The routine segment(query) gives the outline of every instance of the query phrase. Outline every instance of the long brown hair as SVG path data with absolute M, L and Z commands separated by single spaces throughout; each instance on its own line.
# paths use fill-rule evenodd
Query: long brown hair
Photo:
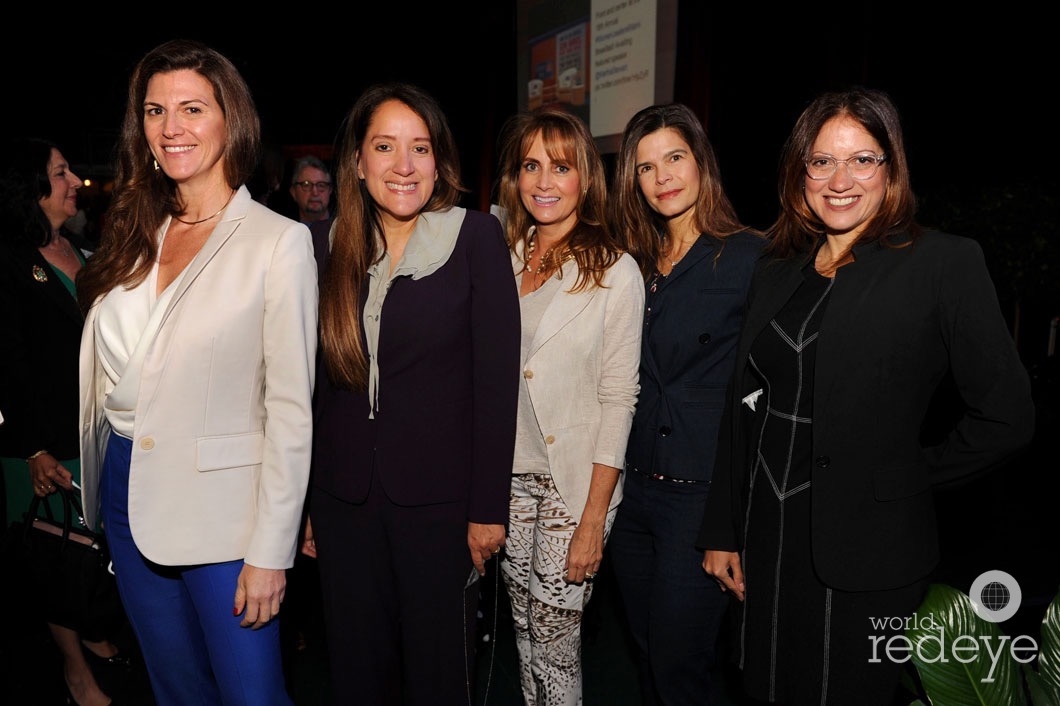
M 576 208 L 578 221 L 557 246 L 572 255 L 580 271 L 571 291 L 600 286 L 605 272 L 618 258 L 622 251 L 610 232 L 606 216 L 607 183 L 602 160 L 588 127 L 579 117 L 560 108 L 546 107 L 532 112 L 517 114 L 507 120 L 501 131 L 498 197 L 498 203 L 506 212 L 506 239 L 514 252 L 517 244 L 522 241 L 524 254 L 533 220 L 523 205 L 519 190 L 519 177 L 525 158 L 539 133 L 547 153 L 553 161 L 569 164 L 578 171 L 582 193 Z
M 678 132 L 690 148 L 700 174 L 699 193 L 694 212 L 695 227 L 702 233 L 722 241 L 731 234 L 748 229 L 739 221 L 735 209 L 723 187 L 717 158 L 700 119 L 688 106 L 678 103 L 652 105 L 639 111 L 631 118 L 624 129 L 615 169 L 612 199 L 614 203 L 612 225 L 615 232 L 636 260 L 645 279 L 651 276 L 657 266 L 663 241 L 667 234 L 667 219 L 650 207 L 639 186 L 636 157 L 640 141 L 648 135 L 664 128 L 671 128 Z
M 856 87 L 847 90 L 822 93 L 808 105 L 797 120 L 782 149 L 778 187 L 780 210 L 777 220 L 767 230 L 768 243 L 765 250 L 773 257 L 784 258 L 810 252 L 822 238 L 825 230 L 824 224 L 805 202 L 804 187 L 806 178 L 805 163 L 822 128 L 828 121 L 839 116 L 847 116 L 859 123 L 880 145 L 887 158 L 881 168 L 885 170 L 886 190 L 878 210 L 858 238 L 858 243 L 878 241 L 895 248 L 909 242 L 892 243 L 892 236 L 906 232 L 914 238 L 920 233 L 915 221 L 916 199 L 912 190 L 908 164 L 898 110 L 888 95 L 878 90 Z
M 332 383 L 346 389 L 359 390 L 366 387 L 368 374 L 368 361 L 362 342 L 361 291 L 368 278 L 368 268 L 385 254 L 374 234 L 383 230 L 379 210 L 363 181 L 357 176 L 357 161 L 372 120 L 379 107 L 387 101 L 398 100 L 419 116 L 427 125 L 439 178 L 435 183 L 433 192 L 422 211 L 445 211 L 456 205 L 467 190 L 461 183 L 459 156 L 454 138 L 444 113 L 435 99 L 423 89 L 407 83 L 395 82 L 374 85 L 361 94 L 346 117 L 340 132 L 336 163 L 337 213 L 331 232 L 332 241 L 327 266 L 321 278 L 320 301 L 320 346 L 326 370 Z
M 97 299 L 115 286 L 134 287 L 146 278 L 157 255 L 157 232 L 168 215 L 181 213 L 175 183 L 157 168 L 143 128 L 144 104 L 149 80 L 157 74 L 187 69 L 197 72 L 211 84 L 216 99 L 225 116 L 226 136 L 223 159 L 226 181 L 231 188 L 236 189 L 251 177 L 260 157 L 260 123 L 251 91 L 235 65 L 224 55 L 199 42 L 188 40 L 172 40 L 155 47 L 139 61 L 130 78 L 127 102 L 116 151 L 115 185 L 109 208 L 105 214 L 99 247 L 78 274 L 77 285 L 80 307 L 86 312 Z

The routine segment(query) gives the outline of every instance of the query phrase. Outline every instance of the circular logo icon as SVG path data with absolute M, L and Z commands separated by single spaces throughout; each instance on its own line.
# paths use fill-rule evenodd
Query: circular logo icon
M 988 622 L 1001 623 L 1014 616 L 1021 604 L 1022 596 L 1019 584 L 1010 574 L 999 570 L 992 570 L 983 573 L 972 583 L 969 594 L 976 614 Z

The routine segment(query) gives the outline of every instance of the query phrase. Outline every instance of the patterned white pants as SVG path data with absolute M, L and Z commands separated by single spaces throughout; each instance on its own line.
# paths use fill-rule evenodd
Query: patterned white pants
M 527 706 L 580 706 L 582 702 L 581 630 L 583 611 L 592 593 L 592 583 L 569 584 L 564 580 L 567 550 L 577 523 L 557 491 L 550 474 L 514 474 L 511 488 L 509 531 L 500 567 L 511 603 L 523 695 Z M 608 513 L 605 524 L 605 543 L 617 512 L 613 510 Z

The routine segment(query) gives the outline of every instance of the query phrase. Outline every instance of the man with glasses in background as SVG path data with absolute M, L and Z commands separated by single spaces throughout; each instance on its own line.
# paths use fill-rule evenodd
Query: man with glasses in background
M 330 221 L 330 201 L 333 185 L 330 171 L 324 161 L 313 155 L 307 155 L 297 160 L 292 171 L 291 195 L 298 207 L 298 219 L 309 226 L 316 221 Z

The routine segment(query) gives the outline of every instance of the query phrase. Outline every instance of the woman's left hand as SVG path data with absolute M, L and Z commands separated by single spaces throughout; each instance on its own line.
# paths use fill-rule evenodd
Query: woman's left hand
M 602 561 L 604 545 L 604 528 L 601 522 L 599 526 L 582 521 L 575 530 L 572 536 L 568 550 L 565 580 L 569 583 L 580 583 L 593 581 Z
M 481 576 L 485 576 L 485 563 L 493 556 L 498 555 L 506 542 L 505 528 L 504 524 L 485 524 L 473 522 L 468 522 L 468 544 L 472 560 L 475 568 Z
M 264 569 L 245 564 L 237 580 L 233 616 L 243 615 L 240 627 L 251 627 L 255 629 L 262 627 L 278 614 L 285 594 L 286 578 L 286 570 Z

